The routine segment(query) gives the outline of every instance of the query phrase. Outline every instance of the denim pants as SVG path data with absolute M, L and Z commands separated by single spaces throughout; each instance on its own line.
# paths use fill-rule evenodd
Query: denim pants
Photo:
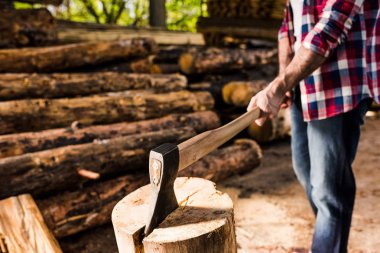
M 292 131 L 292 157 L 294 170 L 298 179 L 304 188 L 309 201 L 316 218 L 312 246 L 312 253 L 347 253 L 347 247 L 356 190 L 355 181 L 351 166 L 356 153 L 360 135 L 360 127 L 363 123 L 363 120 L 371 101 L 370 99 L 365 99 L 353 110 L 327 119 L 308 122 L 303 121 L 302 111 L 300 110 L 299 103 L 294 102 L 291 109 Z

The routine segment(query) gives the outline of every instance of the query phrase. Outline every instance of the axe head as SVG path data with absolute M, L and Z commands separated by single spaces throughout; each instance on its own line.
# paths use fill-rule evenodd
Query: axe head
M 149 169 L 151 188 L 150 207 L 145 229 L 145 236 L 149 235 L 166 217 L 178 207 L 178 203 L 174 191 L 174 182 L 177 176 L 179 163 L 179 151 L 177 145 L 171 144 L 164 144 L 152 150 L 151 149 L 149 160 Z

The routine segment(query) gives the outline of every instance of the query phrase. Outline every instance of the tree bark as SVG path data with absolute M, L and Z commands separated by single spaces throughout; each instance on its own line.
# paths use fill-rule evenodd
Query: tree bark
M 243 39 L 241 38 L 250 39 L 254 38 L 274 42 L 278 40 L 278 31 L 283 17 L 280 19 L 256 18 L 249 18 L 249 19 L 241 17 L 233 18 L 234 17 L 221 18 L 210 16 L 212 17 L 200 17 L 197 22 L 197 31 L 203 34 L 205 39 L 206 45 L 223 47 L 228 46 L 231 39 Z M 231 13 L 230 9 L 227 13 Z
M 62 251 L 58 243 L 52 234 L 48 229 L 38 208 L 32 197 L 28 194 L 8 198 L 0 201 L 0 251 L 5 253 L 10 252 L 28 252 L 51 253 L 61 253 Z
M 190 46 L 192 47 L 186 46 L 172 45 L 170 46 L 160 46 L 159 50 L 158 51 L 154 56 L 154 63 L 178 63 L 178 61 L 182 53 L 184 53 L 190 49 L 193 48 L 197 48 L 194 46 Z
M 213 108 L 213 100 L 211 95 L 206 92 L 197 92 L 181 91 L 162 94 L 155 94 L 145 91 L 129 91 L 125 92 L 111 93 L 88 97 L 64 99 L 43 99 L 21 100 L 9 101 L 0 103 L 0 118 L 3 122 L 0 125 L 0 134 L 48 129 L 59 127 L 67 127 L 75 121 L 85 126 L 95 124 L 104 124 L 125 121 L 134 121 L 160 117 L 173 113 L 183 113 L 187 112 L 207 110 Z
M 118 59 L 125 59 L 133 57 L 141 57 L 153 53 L 158 49 L 156 44 L 152 39 L 137 38 L 115 41 L 91 42 L 87 42 L 49 47 L 39 48 L 5 49 L 0 51 L 0 72 L 50 72 L 59 70 L 85 66 L 86 65 L 93 65 Z
M 129 173 L 147 169 L 148 163 L 148 154 L 149 150 L 163 143 L 170 142 L 178 142 L 192 137 L 195 133 L 192 128 L 181 128 L 151 132 L 122 137 L 90 143 L 70 146 L 12 157 L 5 158 L 0 160 L 0 198 L 27 192 L 36 195 L 50 194 L 59 190 L 74 189 L 86 182 L 106 177 L 108 175 Z
M 253 80 L 255 81 L 241 82 L 230 82 L 223 86 L 222 91 L 223 101 L 228 104 L 238 107 L 247 107 L 252 97 L 262 90 L 270 83 L 266 80 Z
M 118 252 L 116 240 L 111 222 L 106 225 L 91 229 L 91 230 L 76 234 L 72 236 L 67 237 L 59 239 L 59 243 L 64 253 L 114 253 Z
M 26 46 L 40 46 L 49 44 L 57 40 L 56 26 L 54 18 L 47 9 L 30 9 L 18 10 L 6 9 L 0 11 L 0 48 L 8 48 Z
M 212 73 L 219 73 L 230 72 L 239 69 L 251 68 L 258 65 L 263 64 L 273 63 L 277 61 L 277 49 L 263 49 L 251 50 L 220 48 L 208 48 L 201 50 L 192 50 L 181 55 L 179 62 L 180 68 L 183 73 L 189 74 Z
M 145 89 L 150 89 L 159 92 L 164 92 L 181 90 L 187 88 L 187 81 L 186 77 L 179 75 L 159 75 L 137 74 L 132 74 L 112 72 L 98 72 L 94 73 L 73 73 L 69 74 L 65 73 L 45 74 L 0 74 L 0 101 L 28 98 L 55 98 L 81 96 L 106 92 L 117 92 L 126 90 Z
M 145 226 L 146 218 L 149 213 L 150 187 L 149 185 L 142 187 L 123 198 L 115 207 L 112 213 L 112 219 L 119 251 L 124 252 L 139 253 L 143 252 L 148 253 L 168 253 L 173 252 L 196 253 L 202 252 L 215 253 L 237 253 L 237 248 L 233 212 L 233 203 L 229 196 L 216 190 L 216 186 L 213 182 L 203 179 L 202 178 L 177 178 L 174 184 L 174 190 L 180 207 L 175 210 L 150 234 L 144 237 L 142 231 Z
M 37 202 L 49 227 L 57 237 L 62 237 L 77 233 L 84 230 L 110 222 L 110 216 L 113 206 L 121 199 L 134 190 L 148 183 L 150 177 L 146 174 L 133 174 L 90 186 L 78 191 L 68 192 L 58 196 L 54 196 Z M 262 153 L 260 148 L 254 141 L 245 139 L 236 141 L 233 145 L 226 146 L 213 152 L 191 166 L 180 172 L 178 176 L 183 176 L 202 177 L 214 181 L 219 181 L 231 177 L 232 175 L 244 173 L 252 170 L 260 164 L 262 157 Z M 145 171 L 147 174 L 147 167 Z
M 101 140 L 130 135 L 173 128 L 179 128 L 189 126 L 193 128 L 197 133 L 216 128 L 220 125 L 219 117 L 213 111 L 205 111 L 186 114 L 173 114 L 161 118 L 149 120 L 127 123 L 119 123 L 108 125 L 91 126 L 79 129 L 77 128 L 71 128 L 51 129 L 39 132 L 33 132 L 5 135 L 0 135 L 0 158 L 19 155 L 27 153 L 50 149 L 64 146 L 87 143 L 97 140 Z
M 207 9 L 209 13 L 210 17 L 229 18 L 246 18 L 242 24 L 252 22 L 252 18 L 263 18 L 263 20 L 271 21 L 272 19 L 281 20 L 283 19 L 283 11 L 285 7 L 286 2 L 282 0 L 262 1 L 246 1 L 230 1 L 209 0 L 207 3 Z M 258 27 L 265 26 L 265 22 L 258 24 Z M 257 23 L 253 23 L 252 25 Z

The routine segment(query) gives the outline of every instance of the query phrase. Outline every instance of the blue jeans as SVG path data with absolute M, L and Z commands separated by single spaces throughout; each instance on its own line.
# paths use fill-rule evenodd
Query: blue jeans
M 360 128 L 370 103 L 370 99 L 364 99 L 354 110 L 323 120 L 316 120 L 304 123 L 302 113 L 297 103 L 293 103 L 291 110 L 292 130 L 292 152 L 293 166 L 297 177 L 304 188 L 309 201 L 316 218 L 312 246 L 312 253 L 347 253 L 347 247 L 352 214 L 354 205 L 356 185 L 351 165 L 354 160 L 360 136 Z

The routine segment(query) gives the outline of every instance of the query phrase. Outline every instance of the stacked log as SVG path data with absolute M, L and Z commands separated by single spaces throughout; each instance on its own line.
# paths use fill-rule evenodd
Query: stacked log
M 278 38 L 278 29 L 280 28 L 282 20 L 278 19 L 271 19 L 263 18 L 259 19 L 247 18 L 230 18 L 216 17 L 210 16 L 212 17 L 202 17 L 198 19 L 197 26 L 197 31 L 203 34 L 206 45 L 213 46 L 227 46 L 231 44 L 237 43 L 241 46 L 245 47 L 250 46 L 249 40 L 257 40 L 257 39 L 276 42 Z
M 170 128 L 176 129 L 188 126 L 192 128 L 198 133 L 220 126 L 219 118 L 216 113 L 209 111 L 184 114 L 173 114 L 160 118 L 134 122 L 125 122 L 106 125 L 91 126 L 82 128 L 74 127 L 55 129 L 44 130 L 46 131 L 21 133 L 5 135 L 0 135 L 0 158 L 19 155 L 66 146 L 87 143 L 136 134 L 164 130 Z
M 94 65 L 118 59 L 125 59 L 133 57 L 142 57 L 153 53 L 158 49 L 156 44 L 152 39 L 137 38 L 117 41 L 91 42 L 87 42 L 64 45 L 47 47 L 14 49 L 6 49 L 0 50 L 0 72 L 51 72 L 59 70 L 75 68 L 81 67 L 87 65 Z
M 91 252 L 95 253 L 113 253 L 118 251 L 114 230 L 111 223 L 106 225 L 102 226 L 70 236 L 63 238 L 61 238 L 59 242 L 62 249 L 65 253 L 87 253 Z
M 56 98 L 82 96 L 107 92 L 118 92 L 126 90 L 144 90 L 148 89 L 160 93 L 185 89 L 187 85 L 187 80 L 184 76 L 176 75 L 154 75 L 134 74 L 111 72 L 97 72 L 95 73 L 66 73 L 44 74 L 0 74 L 0 101 L 20 99 L 25 98 Z
M 261 1 L 257 0 L 234 0 L 230 1 L 224 0 L 208 0 L 207 3 L 207 8 L 209 15 L 213 17 L 232 18 L 240 17 L 249 18 L 266 18 L 283 19 L 283 11 L 285 7 L 286 1 L 284 0 Z
M 148 183 L 147 167 L 145 173 L 130 175 L 106 181 L 101 184 L 90 186 L 79 191 L 70 192 L 43 200 L 39 201 L 38 204 L 42 212 L 49 227 L 57 237 L 65 237 L 93 227 L 105 224 L 110 222 L 110 216 L 113 206 L 121 199 L 134 190 Z M 251 170 L 258 166 L 262 158 L 261 149 L 253 140 L 238 140 L 233 144 L 215 151 L 179 173 L 180 176 L 202 177 L 217 182 L 236 174 L 240 174 Z
M 209 48 L 202 50 L 192 50 L 181 55 L 179 62 L 180 68 L 183 73 L 188 74 L 214 73 L 229 72 L 240 69 L 248 69 L 260 65 L 273 63 L 277 62 L 277 49 L 265 49 L 251 50 L 219 48 Z
M 107 66 L 107 70 L 108 69 L 115 71 L 124 71 L 136 73 L 164 74 L 180 73 L 181 71 L 178 62 L 181 55 L 189 50 L 188 46 L 178 46 L 160 46 L 159 50 L 156 53 L 145 58 L 139 59 L 129 62 L 120 62 L 113 65 L 115 66 Z M 190 48 L 196 48 L 195 46 Z
M 224 46 L 228 44 L 228 40 L 241 40 L 241 38 L 256 38 L 268 40 L 277 41 L 278 30 L 282 22 L 286 3 L 286 0 L 267 0 L 263 1 L 255 0 L 208 0 L 207 5 L 208 17 L 201 17 L 197 23 L 197 30 L 203 34 L 206 44 L 210 46 Z
M 69 146 L 16 156 L 5 158 L 0 160 L 0 174 L 1 176 L 0 197 L 5 197 L 17 194 L 28 192 L 36 196 L 77 187 L 88 181 L 103 178 L 111 175 L 123 173 L 133 173 L 147 167 L 147 163 L 149 150 L 166 142 L 176 142 L 185 140 L 195 135 L 195 131 L 192 128 L 186 127 L 185 128 L 156 131 L 145 133 L 82 144 Z
M 3 9 L 0 16 L 0 48 L 8 48 L 24 46 L 31 46 L 46 45 L 56 41 L 57 37 L 55 21 L 53 17 L 47 9 L 27 9 L 23 10 Z
M 147 91 L 126 91 L 78 98 L 44 99 L 16 100 L 4 102 L 0 102 L 0 117 L 2 120 L 0 127 L 0 134 L 4 134 L 32 130 L 40 130 L 58 127 L 69 127 L 74 121 L 85 126 L 95 124 L 113 123 L 123 121 L 134 121 L 154 118 L 163 116 L 171 113 L 188 112 L 207 110 L 213 108 L 213 100 L 210 94 L 206 92 L 198 92 L 180 91 L 161 94 L 157 94 Z
M 224 103 L 230 104 L 236 107 L 246 107 L 249 103 L 252 97 L 265 88 L 268 84 L 268 80 L 255 80 L 257 81 L 239 82 L 234 81 L 230 82 L 223 86 L 222 93 Z

